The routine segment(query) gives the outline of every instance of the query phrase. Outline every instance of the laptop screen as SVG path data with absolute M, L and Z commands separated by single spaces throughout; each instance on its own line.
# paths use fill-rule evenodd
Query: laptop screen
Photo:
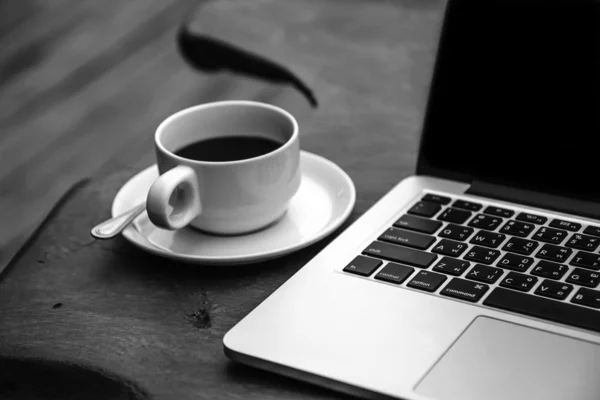
M 591 200 L 600 200 L 600 94 L 600 2 L 571 0 L 449 0 L 440 42 L 421 144 L 418 172 L 467 181 L 478 180 Z

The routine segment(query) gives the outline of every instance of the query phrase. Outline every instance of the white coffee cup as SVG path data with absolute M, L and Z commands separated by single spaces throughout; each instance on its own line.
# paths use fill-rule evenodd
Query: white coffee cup
M 239 234 L 258 230 L 274 222 L 285 213 L 291 199 L 297 191 L 301 181 L 298 125 L 293 116 L 285 110 L 271 105 L 249 101 L 223 101 L 200 105 L 182 110 L 165 119 L 156 130 L 155 143 L 157 162 L 160 175 L 150 188 L 147 198 L 147 210 L 150 220 L 158 227 L 172 230 L 181 228 L 188 225 L 207 232 L 219 234 Z M 226 136 L 249 136 L 267 138 L 282 143 L 275 150 L 252 158 L 230 161 L 203 161 L 180 157 L 175 152 L 190 144 L 208 139 Z

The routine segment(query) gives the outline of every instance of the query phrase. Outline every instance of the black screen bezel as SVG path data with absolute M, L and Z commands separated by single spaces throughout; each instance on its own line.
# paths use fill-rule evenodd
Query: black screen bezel
M 502 176 L 500 172 L 491 172 L 485 168 L 480 168 L 476 165 L 467 168 L 434 158 L 436 142 L 444 135 L 451 133 L 441 131 L 433 121 L 436 108 L 443 107 L 443 103 L 439 102 L 441 88 L 444 84 L 439 77 L 445 75 L 444 65 L 452 46 L 451 39 L 449 34 L 460 22 L 460 17 L 465 8 L 469 6 L 469 1 L 476 2 L 480 0 L 448 0 L 445 8 L 439 36 L 438 45 L 425 112 L 422 128 L 416 171 L 418 175 L 429 175 L 469 183 L 476 181 L 525 188 L 529 188 L 525 182 L 511 181 L 508 176 Z M 569 6 L 587 5 L 592 4 L 600 7 L 600 0 L 573 0 L 573 4 L 567 0 L 562 0 L 555 2 L 545 3 L 549 0 L 527 0 L 526 5 L 544 7 L 549 4 L 569 4 Z M 564 194 L 563 188 L 558 185 L 553 187 L 541 186 L 536 189 L 545 192 L 559 195 Z M 572 197 L 590 199 L 589 194 L 570 191 L 568 195 Z M 519 0 L 497 0 L 502 4 L 518 6 L 522 4 Z
M 436 89 L 439 78 L 439 71 L 442 66 L 440 54 L 444 48 L 447 37 L 447 33 L 449 22 L 449 16 L 453 0 L 447 0 L 444 12 L 438 43 L 431 82 L 429 92 L 421 135 L 416 171 L 418 175 L 428 175 L 469 183 L 476 179 L 485 181 L 487 177 L 477 177 L 473 174 L 455 170 L 451 170 L 451 165 L 443 168 L 437 168 L 428 162 L 428 155 L 425 150 L 430 141 L 435 141 L 436 133 L 432 132 L 428 122 L 431 120 L 432 109 L 431 104 L 433 96 L 431 95 Z

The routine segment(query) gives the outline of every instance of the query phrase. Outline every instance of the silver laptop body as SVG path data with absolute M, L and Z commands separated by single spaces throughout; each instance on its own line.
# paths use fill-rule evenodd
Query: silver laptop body
M 232 360 L 366 398 L 450 399 L 600 399 L 600 195 L 596 150 L 591 141 L 600 129 L 596 68 L 598 11 L 595 2 L 573 4 L 568 2 L 452 0 L 448 3 L 429 100 L 416 175 L 403 180 L 351 226 L 224 336 L 225 353 Z

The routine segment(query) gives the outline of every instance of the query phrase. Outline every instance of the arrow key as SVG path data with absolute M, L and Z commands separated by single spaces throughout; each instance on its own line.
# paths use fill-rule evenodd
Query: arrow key
M 569 294 L 572 290 L 573 286 L 562 282 L 558 282 L 546 279 L 537 288 L 534 293 L 538 295 L 555 299 L 560 300 L 564 300 Z

